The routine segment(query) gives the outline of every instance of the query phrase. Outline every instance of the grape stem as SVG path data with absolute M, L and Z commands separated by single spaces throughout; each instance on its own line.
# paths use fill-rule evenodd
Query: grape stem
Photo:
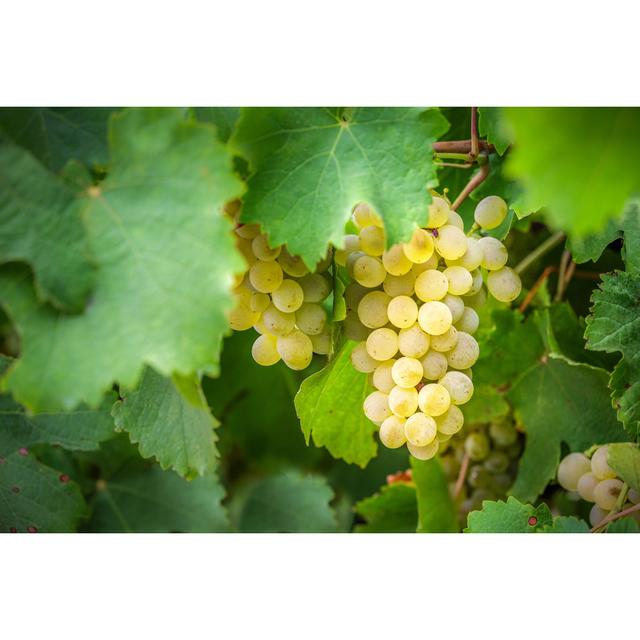
M 592 534 L 593 533 L 607 525 L 611 522 L 618 519 L 626 516 L 636 512 L 640 510 L 640 502 L 628 508 L 613 514 L 607 516 L 591 529 Z
M 477 158 L 479 153 L 479 135 L 478 137 L 477 107 L 471 107 L 471 148 L 469 154 L 473 159 Z
M 570 264 L 576 265 L 571 260 L 571 254 L 566 248 L 563 252 L 560 262 L 558 280 L 555 298 L 555 302 L 560 302 L 562 299 L 570 278 L 573 274 L 573 268 L 569 275 Z
M 488 177 L 490 169 L 489 163 L 481 164 L 479 171 L 473 175 L 463 190 L 458 196 L 452 205 L 452 208 L 455 212 L 457 209 L 471 192 L 475 189 Z
M 456 482 L 454 490 L 453 499 L 457 499 L 461 492 L 465 481 L 469 466 L 470 460 L 470 456 L 466 452 L 463 458 L 458 476 Z
M 544 282 L 551 274 L 557 270 L 557 267 L 551 265 L 546 267 L 540 276 L 536 281 L 527 294 L 525 298 L 519 307 L 519 312 L 523 313 L 533 300 L 535 297 L 538 291 Z
M 437 141 L 432 144 L 432 148 L 435 153 L 447 153 L 451 152 L 456 153 L 470 154 L 472 151 L 472 139 L 467 140 L 445 141 Z M 492 153 L 495 151 L 495 147 L 483 140 L 478 140 L 479 152 Z
M 519 275 L 538 259 L 551 250 L 565 238 L 565 234 L 559 231 L 555 233 L 548 238 L 535 249 L 526 256 L 515 268 L 515 272 Z

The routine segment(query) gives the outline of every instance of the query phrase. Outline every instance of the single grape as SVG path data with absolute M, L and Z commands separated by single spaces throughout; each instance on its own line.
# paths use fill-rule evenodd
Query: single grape
M 407 258 L 414 264 L 420 264 L 424 263 L 432 257 L 434 250 L 433 236 L 429 232 L 419 228 L 415 230 L 410 242 L 403 245 L 403 250 Z
M 489 425 L 489 434 L 497 447 L 507 447 L 515 443 L 518 437 L 518 433 L 513 423 L 506 421 L 494 422 Z
M 387 308 L 387 313 L 389 321 L 395 326 L 401 329 L 407 328 L 413 326 L 416 322 L 418 314 L 418 307 L 415 301 L 411 298 L 407 296 L 398 296 L 391 300 Z
M 456 329 L 461 332 L 465 332 L 472 335 L 476 332 L 479 326 L 479 317 L 477 313 L 473 308 L 465 306 L 460 319 L 455 324 Z
M 493 229 L 499 226 L 504 220 L 508 211 L 508 207 L 505 201 L 501 198 L 497 196 L 488 196 L 481 200 L 476 206 L 474 214 L 474 219 L 478 226 L 487 230 Z
M 483 464 L 488 471 L 493 474 L 497 474 L 505 472 L 509 467 L 510 461 L 508 456 L 503 451 L 492 451 L 485 460 Z
M 296 281 L 288 279 L 284 279 L 279 287 L 270 295 L 274 306 L 280 311 L 290 313 L 294 312 L 300 308 L 303 302 L 304 296 L 302 288 Z
M 590 471 L 581 475 L 577 483 L 577 491 L 581 498 L 590 502 L 595 502 L 594 493 L 595 486 L 601 481 Z
M 608 464 L 608 445 L 597 448 L 591 459 L 591 470 L 597 478 L 601 480 L 615 478 L 617 474 Z
M 382 220 L 367 204 L 361 203 L 355 207 L 352 216 L 353 222 L 360 228 L 362 228 L 371 225 L 375 225 L 381 227 L 383 226 Z
M 360 321 L 356 313 L 349 311 L 346 316 L 343 322 L 343 326 L 344 334 L 348 339 L 356 341 L 365 341 L 370 333 L 370 329 L 364 326 Z
M 464 444 L 464 450 L 472 461 L 482 461 L 490 454 L 490 442 L 486 434 L 479 432 L 475 432 L 469 434 L 466 438 Z
M 334 258 L 335 262 L 341 266 L 346 266 L 346 261 L 348 256 L 353 253 L 361 251 L 360 239 L 359 235 L 351 234 L 346 234 L 343 240 L 343 248 L 335 250 Z
M 304 369 L 310 364 L 313 353 L 313 346 L 309 337 L 303 331 L 295 330 L 285 336 L 279 336 L 277 339 L 277 350 L 285 364 L 290 368 L 296 370 L 300 370 Z
M 468 301 L 471 296 L 473 296 L 482 290 L 484 282 L 482 273 L 480 269 L 477 269 L 471 272 L 472 280 L 472 284 L 470 290 L 465 294 L 465 303 L 470 304 Z
M 470 272 L 462 266 L 453 266 L 445 268 L 443 275 L 447 278 L 448 284 L 448 293 L 455 295 L 464 295 L 470 291 L 473 283 L 473 278 Z
M 321 305 L 312 303 L 305 303 L 295 312 L 295 317 L 296 323 L 299 329 L 308 335 L 318 335 L 324 330 L 327 319 L 327 313 Z
M 464 222 L 462 218 L 456 211 L 450 210 L 448 218 L 446 224 L 454 226 L 464 231 Z
M 422 263 L 418 263 L 413 265 L 411 270 L 415 275 L 416 278 L 422 273 L 427 270 L 433 269 L 437 269 L 439 265 L 439 255 L 434 252 L 434 253 L 426 262 Z
M 467 369 L 473 366 L 479 358 L 479 346 L 477 342 L 472 336 L 467 333 L 461 331 L 457 333 L 457 341 L 455 345 L 447 354 L 447 358 L 449 366 L 454 369 L 461 370 Z
M 500 269 L 506 264 L 508 257 L 508 253 L 504 244 L 495 238 L 488 236 L 479 239 L 483 254 L 481 265 L 484 269 L 491 271 Z
M 240 300 L 236 305 L 229 313 L 228 317 L 229 325 L 234 331 L 243 331 L 249 329 L 257 322 L 260 317 L 260 313 L 252 311 L 249 305 Z
M 354 347 L 351 353 L 350 358 L 353 366 L 358 372 L 365 373 L 369 373 L 373 372 L 379 363 L 370 356 L 366 348 L 365 342 L 361 342 Z
M 450 310 L 444 303 L 437 301 L 430 301 L 425 303 L 419 308 L 418 321 L 420 326 L 424 331 L 432 336 L 442 335 L 452 326 L 452 315 Z
M 388 395 L 379 391 L 374 391 L 365 398 L 363 405 L 364 413 L 367 418 L 373 422 L 379 425 L 392 414 L 388 403 Z
M 371 291 L 369 289 L 355 282 L 351 282 L 346 286 L 344 293 L 344 298 L 347 310 L 356 310 L 360 302 L 365 295 Z
M 431 336 L 431 349 L 438 352 L 445 353 L 454 348 L 457 343 L 458 337 L 458 332 L 453 325 L 444 334 L 437 336 Z
M 256 237 L 259 233 L 259 225 L 255 224 L 239 224 L 235 229 L 236 234 L 242 238 L 251 240 Z
M 464 302 L 458 295 L 447 294 L 442 300 L 443 303 L 447 305 L 452 315 L 452 321 L 455 325 L 461 318 L 464 312 L 465 307 Z
M 404 425 L 405 436 L 408 442 L 417 447 L 424 447 L 430 444 L 435 440 L 437 433 L 437 429 L 436 424 L 433 418 L 423 413 L 418 412 L 408 417 Z
M 403 388 L 396 385 L 390 392 L 388 398 L 389 407 L 394 414 L 403 418 L 407 418 L 415 413 L 418 407 L 418 393 L 415 388 Z
M 443 299 L 447 295 L 449 287 L 449 282 L 445 274 L 435 269 L 431 269 L 423 272 L 416 278 L 414 287 L 416 296 L 424 302 L 434 301 Z
M 331 292 L 332 285 L 327 278 L 319 273 L 311 273 L 304 276 L 297 281 L 303 292 L 304 302 L 315 303 L 319 303 L 325 300 Z
M 450 408 L 451 402 L 449 393 L 445 387 L 436 383 L 428 383 L 419 391 L 418 398 L 418 405 L 422 412 L 430 416 L 434 417 L 442 415 Z
M 475 489 L 484 489 L 489 488 L 492 482 L 492 474 L 480 464 L 470 466 L 468 474 L 467 481 L 470 486 Z
M 406 438 L 404 430 L 405 419 L 395 415 L 391 415 L 383 421 L 380 427 L 379 435 L 380 439 L 384 446 L 394 449 L 400 447 L 405 444 Z
M 463 231 L 456 227 L 451 225 L 446 225 L 438 229 L 438 234 L 434 241 L 436 251 L 446 260 L 456 260 L 462 257 L 465 253 L 467 249 L 467 238 Z
M 394 276 L 390 274 L 387 275 L 383 283 L 383 289 L 389 296 L 393 297 L 402 296 L 400 295 L 412 296 L 414 292 L 414 286 L 416 278 L 416 275 L 413 269 L 407 273 L 401 276 Z
M 258 259 L 266 262 L 275 260 L 280 254 L 282 247 L 279 246 L 272 249 L 269 245 L 265 235 L 259 235 L 253 238 L 251 245 L 252 250 Z
M 292 277 L 301 277 L 305 275 L 309 272 L 301 257 L 291 255 L 286 248 L 283 248 L 277 259 L 277 261 L 284 273 Z
M 421 363 L 423 367 L 424 377 L 428 380 L 439 380 L 447 371 L 448 367 L 448 363 L 445 355 L 433 350 L 429 350 L 421 359 Z
M 249 273 L 249 279 L 252 286 L 256 291 L 263 293 L 271 293 L 280 287 L 283 280 L 283 272 L 278 262 L 272 261 L 263 261 L 259 260 L 251 266 Z
M 387 395 L 395 385 L 392 375 L 392 368 L 396 360 L 390 360 L 385 362 L 379 363 L 373 373 L 373 384 L 375 388 Z
M 606 511 L 612 510 L 615 506 L 623 486 L 623 482 L 617 478 L 611 478 L 602 480 L 597 484 L 593 490 L 593 498 L 598 507 Z
M 590 524 L 594 527 L 600 523 L 608 514 L 608 512 L 602 509 L 595 503 L 590 512 L 589 517 Z
M 415 358 L 422 358 L 428 351 L 430 343 L 430 337 L 421 329 L 419 324 L 415 323 L 413 326 L 400 330 L 398 334 L 398 342 L 399 352 L 404 356 Z
M 271 299 L 269 295 L 264 293 L 257 292 L 253 292 L 251 296 L 249 305 L 251 310 L 255 312 L 261 313 L 270 305 Z
M 461 405 L 469 401 L 473 394 L 473 384 L 470 378 L 461 372 L 455 371 L 449 371 L 440 379 L 439 383 L 445 387 L 449 392 L 452 404 Z
M 405 254 L 402 249 L 402 245 L 395 245 L 383 253 L 382 258 L 383 265 L 387 272 L 396 276 L 406 275 L 412 268 L 413 264 Z
M 446 200 L 440 197 L 434 196 L 428 210 L 428 221 L 427 228 L 439 228 L 446 224 L 449 218 L 450 212 L 450 207 Z
M 479 267 L 480 267 L 483 259 L 483 249 L 478 239 L 471 237 L 467 238 L 467 250 L 458 260 L 447 260 L 446 262 L 448 266 L 461 266 L 469 271 L 473 271 Z
M 557 472 L 557 479 L 559 484 L 567 491 L 576 491 L 580 477 L 591 470 L 591 465 L 589 459 L 582 453 L 575 452 L 567 455 L 559 464 Z
M 640 493 L 632 489 L 630 489 L 628 493 L 627 497 L 630 502 L 635 505 L 640 503 Z
M 309 335 L 313 346 L 313 352 L 320 355 L 326 355 L 332 352 L 332 343 L 331 336 L 329 331 L 326 330 L 321 333 L 316 335 Z
M 383 327 L 389 322 L 387 309 L 392 299 L 383 291 L 373 291 L 366 294 L 360 301 L 358 305 L 358 317 L 361 323 L 368 328 L 375 329 Z
M 373 224 L 362 229 L 360 233 L 360 249 L 370 256 L 382 256 L 385 248 L 385 234 L 383 229 Z
M 277 344 L 277 338 L 272 335 L 267 334 L 261 335 L 253 342 L 251 353 L 253 358 L 256 363 L 262 366 L 270 366 L 278 362 L 281 358 L 276 346 Z
M 382 284 L 387 274 L 382 262 L 380 259 L 372 256 L 362 255 L 355 260 L 353 264 L 353 276 L 356 281 L 367 288 L 375 288 Z M 357 255 L 352 253 L 352 256 Z
M 398 337 L 395 331 L 387 328 L 380 328 L 375 330 L 367 337 L 366 344 L 367 351 L 371 357 L 378 361 L 385 361 L 394 357 L 398 350 Z
M 401 357 L 393 363 L 391 375 L 393 380 L 397 386 L 405 388 L 415 387 L 422 379 L 423 375 L 423 369 L 420 361 L 414 358 L 405 357 Z
M 262 321 L 267 331 L 272 334 L 278 336 L 285 336 L 292 332 L 295 327 L 296 316 L 292 313 L 286 313 L 279 310 L 271 303 L 268 308 L 262 313 Z
M 446 435 L 452 436 L 460 431 L 464 423 L 464 416 L 461 410 L 456 405 L 451 405 L 443 415 L 437 417 L 436 420 L 438 431 Z
M 504 267 L 487 275 L 487 287 L 490 294 L 500 302 L 510 302 L 516 299 L 520 294 L 522 287 L 521 281 L 517 273 L 509 267 Z
M 407 441 L 407 447 L 411 455 L 417 459 L 422 460 L 427 460 L 433 458 L 437 453 L 440 445 L 436 438 L 433 442 L 423 447 L 419 447 Z

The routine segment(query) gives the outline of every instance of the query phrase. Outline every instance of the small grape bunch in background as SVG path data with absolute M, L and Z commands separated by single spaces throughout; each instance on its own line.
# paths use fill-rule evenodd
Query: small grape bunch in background
M 352 219 L 360 233 L 345 236 L 344 248 L 336 252 L 335 261 L 346 268 L 352 280 L 345 290 L 347 313 L 344 323 L 345 336 L 360 343 L 353 349 L 351 359 L 356 370 L 370 375 L 375 391 L 364 400 L 364 415 L 380 427 L 378 436 L 385 446 L 395 449 L 406 444 L 413 457 L 424 460 L 434 457 L 442 441 L 458 432 L 463 427 L 464 417 L 461 408 L 473 395 L 471 368 L 479 357 L 479 347 L 473 335 L 480 324 L 476 308 L 486 300 L 485 283 L 489 293 L 502 302 L 515 301 L 521 290 L 520 277 L 506 265 L 508 257 L 506 246 L 491 236 L 482 237 L 475 231 L 497 228 L 505 218 L 508 208 L 501 198 L 491 195 L 480 202 L 475 209 L 475 225 L 469 236 L 465 234 L 463 220 L 442 197 L 435 196 L 429 208 L 427 228 L 417 228 L 409 242 L 388 248 L 382 219 L 364 203 L 354 209 Z

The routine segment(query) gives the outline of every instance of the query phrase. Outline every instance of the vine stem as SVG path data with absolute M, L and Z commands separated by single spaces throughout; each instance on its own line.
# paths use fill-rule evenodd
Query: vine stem
M 433 143 L 432 146 L 433 151 L 437 153 L 448 153 L 448 152 L 469 154 L 472 150 L 472 140 L 457 140 L 455 141 L 438 141 Z M 490 153 L 494 152 L 495 150 L 494 146 L 483 140 L 478 140 L 479 151 Z
M 606 525 L 613 521 L 623 517 L 640 510 L 640 503 L 626 509 L 613 514 L 607 516 L 595 526 L 591 530 L 592 533 L 602 528 Z
M 457 480 L 455 485 L 453 499 L 457 499 L 462 489 L 467 473 L 469 467 L 470 459 L 469 454 L 465 453 L 462 461 L 461 466 Z
M 488 177 L 490 169 L 489 163 L 488 162 L 480 166 L 480 170 L 472 177 L 463 190 L 458 196 L 451 207 L 455 212 L 470 193 L 476 188 Z
M 555 233 L 542 243 L 522 260 L 514 269 L 517 274 L 520 274 L 539 258 L 551 250 L 565 238 L 565 234 L 559 231 Z
M 473 159 L 477 158 L 479 151 L 478 119 L 478 107 L 471 107 L 471 148 L 469 154 Z
M 535 297 L 539 289 L 547 278 L 554 272 L 557 270 L 557 267 L 551 265 L 546 267 L 531 289 L 530 289 L 525 298 L 519 307 L 519 312 L 523 313 L 533 300 Z
M 559 269 L 558 281 L 556 290 L 555 301 L 560 302 L 564 294 L 565 288 L 568 283 L 567 277 L 569 264 L 571 260 L 571 256 L 569 251 L 566 248 L 563 252 L 560 262 Z

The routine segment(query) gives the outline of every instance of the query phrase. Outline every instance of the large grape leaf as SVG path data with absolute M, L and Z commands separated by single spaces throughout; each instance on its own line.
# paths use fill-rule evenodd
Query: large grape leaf
M 193 112 L 198 120 L 204 122 L 210 122 L 215 125 L 221 142 L 227 142 L 231 136 L 233 132 L 240 115 L 240 107 L 194 107 Z
M 372 435 L 377 431 L 376 425 L 367 419 L 363 412 L 363 401 L 372 390 L 366 375 L 356 371 L 351 364 L 350 355 L 356 343 L 348 340 L 325 368 L 309 377 L 303 382 L 295 399 L 295 405 L 307 443 L 312 436 L 315 446 L 325 446 L 333 456 L 363 467 L 375 456 L 378 447 Z
M 620 352 L 623 357 L 613 374 L 610 385 L 613 391 L 613 398 L 618 411 L 618 416 L 632 437 L 636 437 L 640 432 L 640 276 L 622 272 L 603 275 L 601 285 L 592 295 L 592 314 L 587 317 L 587 328 L 585 334 L 588 349 L 610 353 Z
M 503 114 L 503 108 L 499 107 L 480 107 L 478 110 L 479 114 L 478 123 L 479 132 L 480 136 L 485 137 L 489 143 L 494 145 L 496 150 L 499 155 L 503 155 L 512 142 L 512 137 L 508 125 L 505 121 Z
M 428 216 L 427 209 L 430 198 L 427 188 L 438 184 L 430 149 L 432 143 L 448 129 L 448 123 L 436 109 L 423 110 L 415 108 L 365 108 L 343 109 L 313 108 L 248 108 L 242 110 L 236 132 L 230 141 L 248 159 L 252 172 L 242 214 L 243 221 L 260 223 L 274 245 L 286 243 L 293 253 L 300 255 L 309 266 L 313 266 L 325 255 L 328 243 L 342 246 L 344 226 L 354 205 L 362 201 L 370 203 L 383 217 L 389 245 L 408 240 L 416 224 L 425 225 Z
M 212 472 L 217 464 L 216 436 L 214 430 L 219 424 L 210 411 L 198 380 L 176 376 L 167 379 L 148 366 L 143 373 L 139 388 L 133 392 L 124 394 L 124 398 L 113 406 L 113 415 L 117 428 L 128 432 L 132 442 L 138 444 L 140 453 L 145 458 L 155 457 L 163 469 L 173 469 L 183 477 L 190 478 Z
M 81 518 L 86 517 L 86 506 L 78 485 L 68 477 L 38 462 L 34 457 L 24 450 L 0 459 L 0 532 L 42 532 L 47 533 L 74 532 Z
M 24 261 L 33 268 L 36 286 L 40 297 L 57 305 L 78 311 L 82 308 L 92 285 L 94 273 L 89 254 L 88 238 L 81 217 L 82 201 L 68 183 L 48 171 L 26 151 L 0 138 L 0 264 L 15 261 Z
M 554 520 L 552 525 L 547 525 L 542 532 L 545 533 L 589 533 L 590 529 L 589 525 L 585 521 L 572 516 L 569 517 L 565 516 L 557 516 Z
M 337 528 L 336 516 L 330 504 L 333 498 L 333 492 L 323 477 L 305 476 L 295 470 L 275 476 L 271 476 L 253 485 L 246 497 L 239 519 L 239 530 L 248 533 L 321 533 L 335 532 Z
M 635 444 L 629 443 L 614 443 L 609 446 L 608 453 L 608 462 L 611 467 L 623 481 L 627 483 L 631 489 L 640 492 L 640 450 Z
M 480 385 L 474 383 L 474 392 L 472 398 L 464 407 L 464 415 L 466 424 L 479 423 L 485 423 L 505 417 L 509 413 L 510 408 L 503 395 L 495 387 L 484 384 Z
M 90 305 L 82 315 L 70 317 L 38 303 L 26 271 L 14 265 L 0 270 L 1 299 L 22 336 L 22 355 L 5 377 L 6 387 L 12 390 L 16 399 L 32 410 L 71 409 L 83 401 L 94 407 L 115 380 L 127 388 L 135 385 L 146 363 L 164 375 L 189 375 L 199 370 L 215 371 L 222 337 L 227 331 L 226 313 L 233 304 L 230 289 L 234 272 L 242 271 L 243 263 L 234 246 L 229 223 L 218 213 L 223 203 L 241 192 L 242 185 L 232 172 L 230 155 L 218 140 L 212 127 L 183 119 L 180 109 L 132 109 L 112 118 L 110 132 L 111 172 L 103 183 L 82 195 L 86 223 L 97 268 L 96 284 Z
M 411 457 L 412 475 L 416 488 L 418 507 L 418 525 L 417 532 L 422 533 L 456 533 L 459 529 L 456 513 L 449 489 L 449 482 L 438 457 L 424 462 Z
M 60 107 L 26 107 L 24 108 L 0 108 L 0 129 L 16 143 L 27 149 L 44 164 L 54 171 L 58 171 L 71 159 L 79 160 L 89 165 L 105 165 L 108 161 L 107 134 L 107 122 L 114 108 Z
M 554 477 L 556 468 L 560 460 L 561 444 L 566 443 L 572 451 L 583 451 L 595 443 L 612 442 L 625 440 L 625 435 L 611 406 L 607 386 L 607 372 L 591 366 L 570 362 L 558 356 L 553 357 L 545 356 L 519 379 L 509 392 L 508 397 L 520 421 L 526 429 L 526 444 L 520 463 L 517 477 L 511 491 L 514 496 L 523 501 L 533 501 Z
M 418 509 L 416 493 L 416 489 L 414 485 L 401 482 L 397 482 L 390 485 L 386 485 L 381 488 L 380 492 L 362 500 L 355 505 L 354 509 L 358 515 L 365 519 L 366 523 L 356 525 L 355 531 L 359 533 L 415 533 L 418 525 Z
M 515 145 L 507 167 L 507 173 L 521 182 L 525 189 L 523 209 L 536 210 L 541 205 L 547 205 L 549 212 L 547 219 L 550 224 L 580 235 L 601 231 L 609 219 L 621 215 L 626 201 L 640 186 L 640 177 L 632 160 L 640 143 L 640 109 L 631 108 L 506 108 L 505 116 L 513 132 Z
M 172 471 L 163 471 L 155 464 L 149 469 L 137 470 L 125 469 L 107 480 L 98 480 L 98 489 L 93 500 L 93 514 L 88 528 L 94 532 L 129 533 L 198 532 L 227 532 L 229 528 L 226 512 L 221 503 L 224 492 L 217 478 L 211 474 L 189 481 L 185 480 Z
M 637 521 L 630 517 L 625 517 L 618 520 L 612 522 L 607 526 L 606 531 L 608 533 L 640 533 L 640 526 Z
M 536 507 L 530 504 L 524 504 L 510 496 L 506 502 L 500 501 L 484 501 L 482 511 L 471 511 L 468 517 L 468 525 L 464 532 L 469 533 L 531 533 L 540 532 L 552 524 L 553 520 L 551 513 L 547 505 L 543 503 Z

